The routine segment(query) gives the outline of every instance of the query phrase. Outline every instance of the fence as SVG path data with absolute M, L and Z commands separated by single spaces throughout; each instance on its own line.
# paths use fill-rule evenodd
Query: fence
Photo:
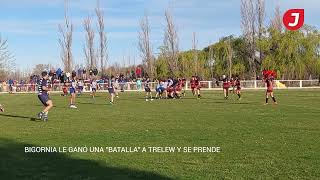
M 320 88 L 319 80 L 275 80 L 275 89 L 295 89 Z M 18 93 L 36 93 L 37 89 L 37 84 L 18 84 L 11 86 L 4 84 L 0 84 L 0 93 L 5 93 L 9 92 Z M 253 89 L 251 90 L 265 89 L 265 83 L 260 80 L 245 80 L 241 81 L 241 85 L 242 89 Z M 139 85 L 135 82 L 128 82 L 126 83 L 119 83 L 119 90 L 122 89 L 125 91 L 144 91 L 144 84 Z M 201 81 L 202 90 L 222 90 L 222 82 L 218 81 L 219 82 L 207 81 Z M 57 83 L 52 85 L 52 92 L 62 92 L 63 84 Z M 100 83 L 97 90 L 102 92 L 107 91 L 108 85 L 105 83 Z M 90 84 L 85 84 L 84 88 L 84 92 L 91 92 Z M 157 83 L 151 83 L 151 89 L 155 90 Z M 191 89 L 189 81 L 186 84 L 186 90 Z

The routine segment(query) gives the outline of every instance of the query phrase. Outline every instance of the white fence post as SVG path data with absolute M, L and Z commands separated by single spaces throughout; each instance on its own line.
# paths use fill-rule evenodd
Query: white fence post
M 254 88 L 257 89 L 257 80 L 254 80 Z
M 211 83 L 213 82 L 209 81 L 209 83 L 208 88 L 211 89 L 212 89 Z
M 302 80 L 300 80 L 300 88 L 304 87 L 303 86 Z

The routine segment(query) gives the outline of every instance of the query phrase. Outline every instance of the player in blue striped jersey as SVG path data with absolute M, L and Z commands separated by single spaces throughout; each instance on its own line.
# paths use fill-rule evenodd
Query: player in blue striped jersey
M 114 102 L 115 93 L 115 89 L 114 84 L 115 80 L 114 76 L 111 76 L 111 78 L 109 78 L 108 83 L 108 91 L 110 95 L 110 104 L 113 104 Z
M 153 101 L 151 89 L 150 84 L 151 82 L 149 78 L 148 77 L 144 83 L 146 95 L 146 101 Z
M 76 89 L 77 83 L 76 78 L 74 75 L 71 80 L 71 84 L 69 89 L 71 97 L 70 100 L 70 108 L 76 109 L 77 108 L 75 104 L 76 102 L 76 91 L 77 87 Z
M 94 77 L 91 81 L 91 85 L 90 83 L 91 89 L 91 93 L 93 100 L 95 97 L 96 93 L 98 84 L 97 83 L 96 79 Z
M 42 71 L 42 79 L 39 81 L 38 86 L 38 97 L 41 102 L 44 106 L 44 110 L 39 113 L 38 112 L 38 117 L 42 120 L 46 122 L 48 119 L 48 115 L 49 111 L 53 106 L 52 100 L 49 97 L 48 91 L 50 90 L 49 85 L 48 79 L 49 79 L 48 73 L 44 71 L 43 73 Z

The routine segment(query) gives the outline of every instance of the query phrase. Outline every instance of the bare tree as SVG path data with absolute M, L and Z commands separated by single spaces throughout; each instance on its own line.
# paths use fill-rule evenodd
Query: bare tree
M 100 1 L 98 0 L 96 9 L 95 10 L 97 18 L 98 24 L 99 41 L 98 58 L 100 60 L 100 64 L 101 74 L 104 75 L 109 56 L 108 57 L 107 34 L 105 31 L 105 30 L 104 12 L 100 5 Z
M 6 79 L 8 75 L 9 72 L 13 70 L 15 64 L 14 63 L 14 55 L 9 51 L 8 47 L 8 43 L 7 39 L 2 39 L 1 34 L 0 37 L 0 79 Z
M 253 75 L 256 76 L 256 66 L 255 61 L 256 41 L 256 22 L 255 9 L 253 0 L 241 0 L 241 25 L 244 37 L 249 47 L 248 51 L 250 55 L 249 60 L 250 70 Z
M 72 50 L 73 31 L 73 25 L 69 18 L 68 5 L 68 0 L 65 0 L 65 20 L 64 25 L 60 24 L 59 27 L 59 32 L 61 37 L 59 39 L 59 43 L 61 47 L 61 59 L 63 63 L 64 67 L 64 70 L 67 72 L 71 72 L 72 70 L 73 63 Z
M 280 10 L 280 8 L 278 5 L 275 9 L 274 16 L 272 20 L 271 21 L 271 27 L 280 32 L 282 32 L 283 29 L 282 18 Z
M 54 67 L 50 64 L 38 64 L 36 65 L 35 65 L 32 71 L 32 74 L 36 75 L 40 75 L 43 71 L 48 71 L 52 69 Z
M 208 62 L 210 64 L 208 64 L 210 67 L 211 78 L 214 78 L 214 72 L 213 70 L 215 62 L 214 55 L 214 50 L 210 41 L 208 48 L 209 46 L 208 52 L 209 50 L 208 55 L 208 59 L 209 57 Z
M 178 63 L 179 45 L 179 41 L 178 36 L 173 18 L 173 17 L 170 11 L 168 10 L 165 11 L 166 25 L 165 36 L 164 40 L 164 44 L 167 60 L 168 58 L 168 62 L 170 70 L 170 71 L 173 76 L 177 76 L 178 70 Z
M 94 41 L 95 35 L 94 31 L 92 27 L 92 20 L 90 16 L 88 16 L 88 17 L 84 19 L 83 24 L 84 29 L 86 34 L 85 33 L 86 42 L 84 46 L 84 51 L 86 59 L 87 64 L 87 68 L 94 69 L 92 68 L 97 68 L 96 58 L 95 54 L 94 45 Z
M 194 65 L 195 70 L 194 68 L 195 75 L 200 75 L 198 74 L 199 72 L 199 65 L 198 58 L 197 45 L 196 34 L 194 31 L 193 34 L 192 47 L 193 51 Z
M 147 71 L 148 76 L 152 79 L 154 76 L 154 64 L 153 53 L 150 40 L 150 29 L 149 18 L 146 12 L 145 15 L 141 20 L 140 23 L 140 29 L 138 37 L 139 37 L 139 44 L 138 44 L 140 52 L 141 52 L 141 57 L 143 60 L 143 64 Z
M 265 12 L 265 0 L 257 0 L 256 3 L 256 15 L 258 19 L 257 18 L 258 28 L 258 37 L 259 41 L 261 41 L 263 33 L 264 26 Z M 261 66 L 262 62 L 262 50 L 260 45 L 259 50 L 259 62 L 258 62 Z

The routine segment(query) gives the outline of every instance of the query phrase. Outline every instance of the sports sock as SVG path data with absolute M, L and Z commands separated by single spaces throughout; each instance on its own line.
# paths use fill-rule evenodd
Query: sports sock
M 273 101 L 276 102 L 276 101 L 275 97 L 272 97 Z
M 266 98 L 266 103 L 268 103 L 268 98 Z

